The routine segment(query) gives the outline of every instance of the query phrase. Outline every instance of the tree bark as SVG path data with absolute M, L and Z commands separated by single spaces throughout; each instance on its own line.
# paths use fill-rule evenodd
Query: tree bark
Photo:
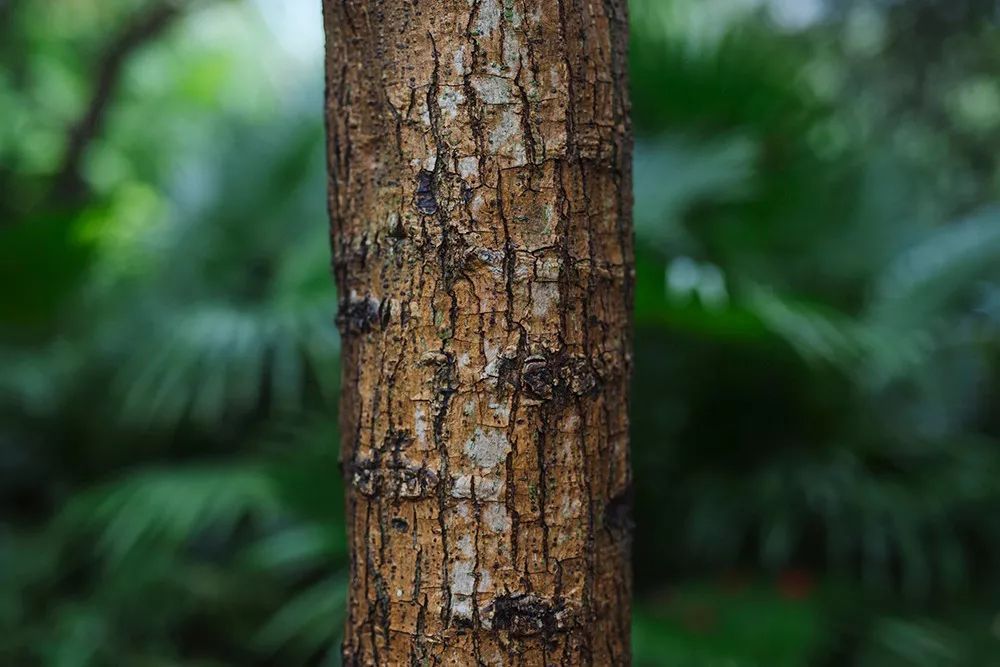
M 629 663 L 630 545 L 627 390 L 631 363 L 630 311 L 632 298 L 631 151 L 627 77 L 626 0 L 324 0 L 327 41 L 327 111 L 331 231 L 343 348 L 341 423 L 351 578 L 343 656 L 346 665 L 625 665 Z

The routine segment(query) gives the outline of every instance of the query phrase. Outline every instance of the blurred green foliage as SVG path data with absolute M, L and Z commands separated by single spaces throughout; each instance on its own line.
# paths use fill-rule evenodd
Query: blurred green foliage
M 1000 164 L 993 148 L 1000 138 L 1000 27 L 993 2 L 858 0 L 632 0 L 632 74 L 636 146 L 637 292 L 633 436 L 636 477 L 636 664 L 745 667 L 1000 665 L 1000 411 Z M 0 665 L 334 665 L 343 604 L 345 556 L 336 443 L 337 340 L 326 234 L 318 5 L 245 0 L 0 0 L 0 502 Z

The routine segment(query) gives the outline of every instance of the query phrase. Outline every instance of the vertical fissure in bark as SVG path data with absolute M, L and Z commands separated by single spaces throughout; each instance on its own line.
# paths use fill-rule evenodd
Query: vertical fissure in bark
M 629 663 L 628 386 L 632 265 L 630 143 L 625 55 L 627 42 L 625 0 L 442 0 L 433 4 L 404 0 L 323 0 L 327 39 L 327 118 L 331 235 L 343 347 L 341 425 L 351 576 L 343 656 L 347 665 L 620 665 Z

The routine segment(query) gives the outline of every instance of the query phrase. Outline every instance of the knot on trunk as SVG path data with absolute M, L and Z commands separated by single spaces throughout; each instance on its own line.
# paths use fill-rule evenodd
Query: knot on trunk
M 533 356 L 527 359 L 522 369 L 522 387 L 532 397 L 544 400 L 551 399 L 554 394 L 558 381 L 556 376 L 545 357 Z
M 626 542 L 630 541 L 634 526 L 632 511 L 634 495 L 633 486 L 630 481 L 627 487 L 611 498 L 606 505 L 603 516 L 604 527 L 618 540 Z
M 387 325 L 391 316 L 391 303 L 387 300 L 382 302 L 369 295 L 362 298 L 355 298 L 345 299 L 340 302 L 336 319 L 336 324 L 342 335 L 369 333 L 379 324 L 384 329 Z
M 433 171 L 421 170 L 418 174 L 414 200 L 417 208 L 423 215 L 433 215 L 437 213 L 438 207 L 435 190 L 434 175 Z
M 567 605 L 565 601 L 559 598 L 551 599 L 529 594 L 508 594 L 496 598 L 486 610 L 490 626 L 493 630 L 506 632 L 513 636 L 525 637 L 538 635 L 545 636 L 568 630 L 574 625 L 575 621 L 573 608 Z
M 521 370 L 521 388 L 531 398 L 543 401 L 574 396 L 583 396 L 592 392 L 598 386 L 598 376 L 586 358 L 575 356 L 558 355 L 547 357 L 540 355 L 531 355 L 525 361 Z
M 350 483 L 359 493 L 367 497 L 377 497 L 388 496 L 404 499 L 415 499 L 429 497 L 436 490 L 439 479 L 435 472 L 424 467 L 411 466 L 404 463 L 390 464 L 384 467 L 378 467 L 373 461 L 365 461 L 354 464 L 350 471 Z

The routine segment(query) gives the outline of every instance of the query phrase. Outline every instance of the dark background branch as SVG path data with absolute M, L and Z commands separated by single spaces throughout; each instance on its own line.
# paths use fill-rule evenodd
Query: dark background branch
M 110 102 L 120 81 L 124 67 L 130 56 L 144 45 L 164 32 L 181 13 L 178 3 L 168 1 L 155 4 L 140 11 L 132 17 L 106 47 L 98 63 L 93 91 L 84 113 L 72 127 L 68 135 L 65 153 L 53 181 L 52 198 L 58 200 L 76 200 L 84 193 L 81 172 L 82 159 L 88 146 L 101 132 Z

